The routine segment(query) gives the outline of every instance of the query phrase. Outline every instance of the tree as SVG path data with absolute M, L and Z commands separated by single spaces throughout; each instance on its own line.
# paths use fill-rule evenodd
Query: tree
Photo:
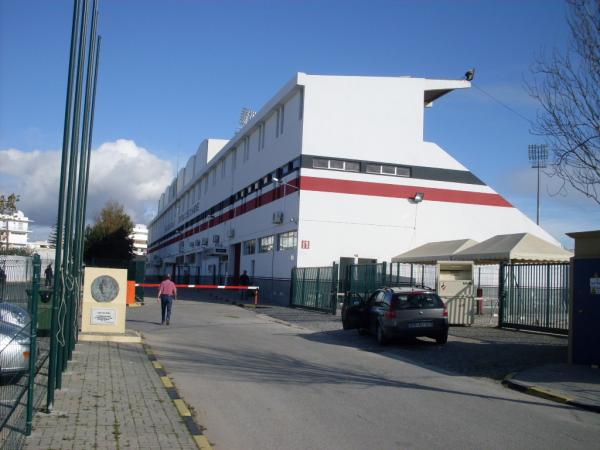
M 133 223 L 130 217 L 124 211 L 123 206 L 116 202 L 109 201 L 102 210 L 96 219 L 94 225 L 86 227 L 85 234 L 84 259 L 88 263 L 95 259 L 116 260 L 123 262 L 131 260 L 133 253 L 133 240 L 130 236 L 133 229 Z
M 600 0 L 567 0 L 569 8 L 567 16 L 571 37 L 567 50 L 563 52 L 556 50 L 549 56 L 543 54 L 532 67 L 533 79 L 527 85 L 530 95 L 538 101 L 541 107 L 533 129 L 533 133 L 545 137 L 552 154 L 551 174 L 559 177 L 562 181 L 600 204 Z
M 7 196 L 3 194 L 0 195 L 0 214 L 14 214 L 17 210 L 17 204 L 20 200 L 20 196 L 14 193 L 12 193 Z
M 48 243 L 51 247 L 56 248 L 57 240 L 57 235 L 58 223 L 55 223 L 55 224 L 51 226 L 50 232 L 48 237 L 47 240 Z

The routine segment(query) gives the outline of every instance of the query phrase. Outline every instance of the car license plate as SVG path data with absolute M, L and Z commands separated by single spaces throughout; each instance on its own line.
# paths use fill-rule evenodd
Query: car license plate
M 425 321 L 421 322 L 408 323 L 408 328 L 420 328 L 431 327 L 433 326 L 433 322 L 429 321 Z

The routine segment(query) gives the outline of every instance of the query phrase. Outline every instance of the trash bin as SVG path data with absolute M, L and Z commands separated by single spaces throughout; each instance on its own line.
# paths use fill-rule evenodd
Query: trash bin
M 51 327 L 52 311 L 52 306 L 53 288 L 39 288 L 38 309 L 37 313 L 38 317 L 37 324 L 38 322 L 38 330 L 50 331 Z

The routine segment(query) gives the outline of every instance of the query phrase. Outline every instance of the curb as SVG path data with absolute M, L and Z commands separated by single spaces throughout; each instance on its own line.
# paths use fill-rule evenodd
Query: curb
M 185 402 L 180 396 L 174 384 L 173 384 L 164 367 L 157 359 L 152 349 L 147 343 L 143 342 L 142 345 L 146 353 L 162 383 L 169 396 L 191 435 L 199 450 L 214 450 L 206 437 L 203 433 L 204 428 L 195 421 L 192 413 Z
M 586 403 L 576 400 L 556 391 L 538 386 L 533 385 L 529 386 L 512 379 L 517 373 L 511 373 L 505 377 L 502 383 L 504 386 L 517 391 L 548 400 L 560 403 L 597 413 L 600 413 L 600 405 L 595 405 Z

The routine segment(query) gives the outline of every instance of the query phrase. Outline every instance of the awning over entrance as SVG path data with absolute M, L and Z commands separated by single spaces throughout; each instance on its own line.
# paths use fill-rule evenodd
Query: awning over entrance
M 515 234 L 498 235 L 454 254 L 451 260 L 473 261 L 480 264 L 494 264 L 502 262 L 568 262 L 573 255 L 572 253 L 529 233 L 519 233 Z
M 454 240 L 434 242 L 428 243 L 392 258 L 392 262 L 417 263 L 430 263 L 434 264 L 438 261 L 451 260 L 453 255 L 462 250 L 468 249 L 477 244 L 478 242 L 472 239 L 462 239 L 460 240 Z

